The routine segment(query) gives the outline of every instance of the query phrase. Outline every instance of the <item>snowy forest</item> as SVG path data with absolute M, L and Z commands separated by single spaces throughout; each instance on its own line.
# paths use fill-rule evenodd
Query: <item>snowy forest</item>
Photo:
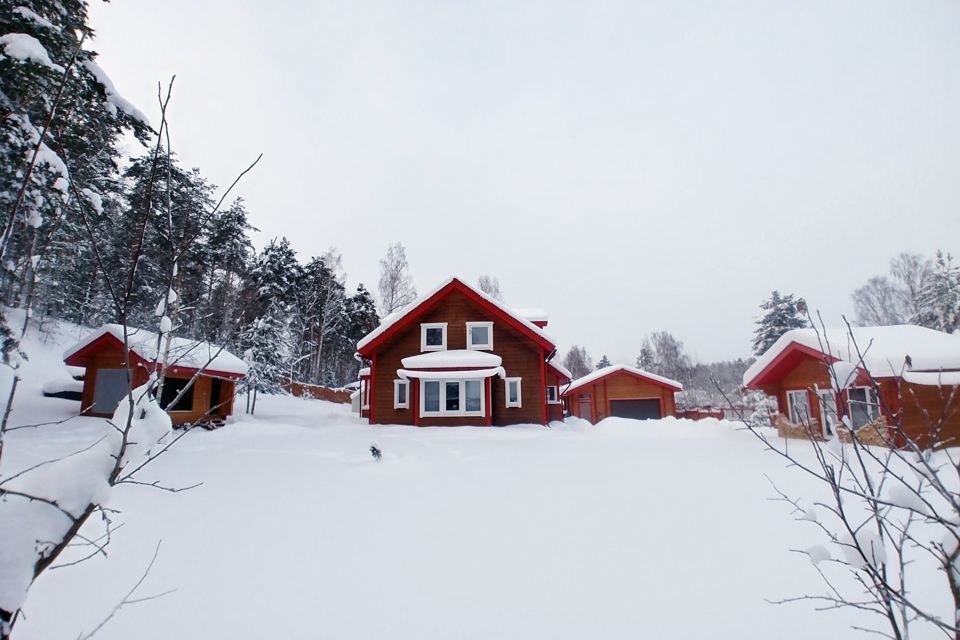
M 165 313 L 173 320 L 172 330 L 184 337 L 211 341 L 249 356 L 253 370 L 249 380 L 261 391 L 277 391 L 285 378 L 337 386 L 357 377 L 352 345 L 380 321 L 373 297 L 363 284 L 348 292 L 337 249 L 305 260 L 297 257 L 286 238 L 274 239 L 261 252 L 254 251 L 248 212 L 242 198 L 229 199 L 196 168 L 184 167 L 140 111 L 120 95 L 88 46 L 91 34 L 84 2 L 39 2 L 0 13 L 0 44 L 5 55 L 0 58 L 0 176 L 0 210 L 6 211 L 0 247 L 0 296 L 7 307 L 27 308 L 40 327 L 50 317 L 89 326 L 124 321 L 131 326 L 154 330 Z M 130 295 L 121 317 L 109 281 L 131 274 Z M 8 356 L 19 328 L 6 327 Z M 63 23 L 56 27 L 42 15 L 60 14 Z M 121 150 L 131 146 L 141 151 L 129 158 Z M 66 68 L 52 60 L 69 60 Z

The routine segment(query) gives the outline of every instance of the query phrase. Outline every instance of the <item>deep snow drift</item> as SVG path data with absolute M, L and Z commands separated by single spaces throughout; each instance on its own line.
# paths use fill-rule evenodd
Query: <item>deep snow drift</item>
M 666 420 L 650 422 L 610 419 L 595 427 L 579 423 L 503 428 L 369 427 L 350 415 L 348 406 L 284 397 L 261 398 L 256 419 L 241 415 L 218 431 L 193 430 L 141 478 L 181 487 L 202 482 L 197 489 L 175 494 L 139 487 L 118 487 L 111 497 L 123 523 L 105 557 L 46 574 L 35 585 L 16 630 L 19 639 L 71 638 L 94 627 L 140 576 L 161 539 L 160 555 L 139 596 L 177 589 L 163 598 L 125 607 L 96 637 L 107 639 L 312 638 L 760 638 L 862 637 L 848 625 L 859 618 L 851 612 L 814 613 L 812 604 L 772 605 L 764 600 L 821 592 L 821 583 L 807 556 L 789 551 L 822 542 L 814 528 L 777 501 L 764 473 L 793 493 L 810 495 L 812 485 L 731 422 Z M 87 442 L 101 428 L 102 420 L 78 418 L 61 425 L 14 432 L 6 452 L 20 466 Z M 39 396 L 44 378 L 58 378 L 56 347 L 33 342 L 29 376 L 14 419 L 21 422 L 70 414 L 77 403 Z M 368 450 L 374 442 L 383 450 L 383 461 L 374 462 Z

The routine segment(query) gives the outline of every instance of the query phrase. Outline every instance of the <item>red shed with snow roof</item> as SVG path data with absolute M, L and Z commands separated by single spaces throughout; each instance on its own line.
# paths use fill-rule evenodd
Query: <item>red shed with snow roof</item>
M 779 411 L 773 419 L 781 435 L 789 437 L 805 437 L 812 432 L 815 436 L 828 438 L 839 432 L 840 437 L 847 437 L 851 429 L 861 434 L 860 439 L 871 444 L 882 444 L 893 435 L 888 429 L 898 420 L 905 434 L 922 446 L 956 446 L 960 436 L 960 337 L 914 325 L 889 326 L 790 330 L 779 339 L 744 373 L 743 383 L 747 388 L 760 390 L 776 398 Z
M 638 419 L 657 419 L 668 416 L 674 416 L 676 411 L 675 394 L 683 389 L 679 382 L 626 365 L 612 365 L 598 370 L 574 381 L 564 392 L 563 397 L 570 413 L 594 423 L 611 416 Z
M 126 330 L 129 358 L 124 350 L 124 327 L 108 323 L 65 352 L 64 361 L 67 365 L 86 368 L 81 403 L 81 414 L 111 417 L 128 390 L 145 384 L 151 372 L 160 371 L 164 365 L 158 355 L 163 350 L 168 358 L 160 405 L 165 407 L 174 424 L 221 421 L 232 413 L 236 382 L 245 377 L 248 368 L 246 363 L 222 348 L 206 342 L 174 337 L 166 351 L 165 339 L 155 333 L 130 327 Z M 179 394 L 180 398 L 174 406 L 168 406 Z

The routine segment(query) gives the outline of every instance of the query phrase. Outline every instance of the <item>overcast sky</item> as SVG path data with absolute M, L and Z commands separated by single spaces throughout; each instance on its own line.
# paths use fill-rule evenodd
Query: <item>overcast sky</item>
M 417 287 L 425 292 L 450 275 L 497 275 L 509 305 L 546 308 L 561 350 L 579 342 L 594 356 L 632 363 L 645 333 L 669 329 L 701 360 L 747 356 L 758 304 L 773 289 L 795 293 L 832 317 L 850 311 L 849 293 L 901 252 L 960 251 L 960 7 L 956 0 L 703 2 L 480 2 L 294 2 L 171 0 L 93 0 L 90 14 L 101 62 L 122 94 L 157 121 L 156 82 L 177 73 L 171 129 L 174 151 L 216 183 L 224 186 L 262 151 L 264 160 L 236 191 L 247 200 L 260 245 L 286 234 L 303 260 L 336 245 L 343 254 L 349 287 L 361 281 L 375 292 L 379 259 L 392 241 L 405 244 Z

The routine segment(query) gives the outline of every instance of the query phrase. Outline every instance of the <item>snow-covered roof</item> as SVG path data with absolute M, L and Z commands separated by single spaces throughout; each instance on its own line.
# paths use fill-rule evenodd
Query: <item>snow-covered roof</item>
M 443 351 L 429 352 L 407 357 L 401 360 L 403 367 L 411 369 L 474 368 L 488 368 L 499 367 L 502 363 L 502 357 L 488 352 L 473 350 L 445 350 Z
M 549 315 L 541 308 L 515 308 L 514 311 L 517 315 L 531 322 L 549 322 Z
M 820 336 L 811 328 L 790 330 L 782 336 L 748 368 L 743 377 L 744 385 L 748 384 L 775 361 L 777 357 L 795 343 L 845 362 L 860 364 L 860 355 L 867 372 L 874 377 L 898 377 L 906 370 L 905 361 L 909 354 L 912 372 L 949 370 L 960 369 L 960 337 L 942 332 L 914 325 L 891 325 L 874 327 L 830 328 L 820 331 Z
M 633 367 L 620 364 L 622 365 L 613 365 L 599 369 L 583 377 L 573 381 L 565 391 L 567 393 L 592 383 L 611 374 L 621 371 L 627 372 L 637 376 L 642 377 L 669 387 L 674 387 L 677 391 L 682 390 L 682 384 L 674 380 Z
M 358 378 L 369 377 L 371 374 L 371 369 L 368 367 L 363 367 L 365 368 L 361 368 L 358 372 Z
M 547 364 L 566 377 L 567 379 L 572 380 L 573 378 L 571 372 L 565 367 L 554 359 L 548 362 Z
M 515 310 L 508 307 L 501 302 L 477 288 L 469 284 L 461 278 L 452 277 L 445 280 L 437 286 L 400 310 L 386 316 L 381 322 L 379 326 L 361 339 L 357 344 L 357 350 L 359 351 L 383 334 L 401 320 L 454 281 L 458 282 L 469 290 L 519 323 L 526 329 L 550 343 L 555 344 L 554 340 L 545 332 Z
M 167 365 L 193 369 L 204 369 L 210 371 L 238 375 L 246 375 L 249 366 L 242 360 L 225 349 L 207 342 L 178 337 L 172 337 Z M 159 359 L 159 349 L 164 349 L 166 338 L 162 342 L 159 334 L 139 328 L 128 327 L 128 344 L 130 351 L 145 360 L 153 362 Z M 123 326 L 118 324 L 106 324 L 90 334 L 64 353 L 64 359 L 67 360 L 97 340 L 105 336 L 111 336 L 122 344 L 124 340 Z
M 471 380 L 482 379 L 496 375 L 503 379 L 506 375 L 503 367 L 498 366 L 484 369 L 476 369 L 451 371 L 447 370 L 421 370 L 397 369 L 397 375 L 404 379 L 412 378 L 424 380 Z

